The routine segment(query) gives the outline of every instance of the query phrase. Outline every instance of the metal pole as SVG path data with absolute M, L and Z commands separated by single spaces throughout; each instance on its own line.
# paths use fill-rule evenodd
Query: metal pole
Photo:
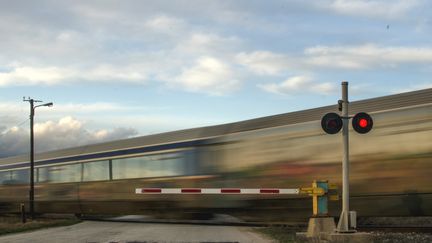
M 30 104 L 30 184 L 29 199 L 29 203 L 30 213 L 31 219 L 34 219 L 34 127 L 34 120 L 35 110 L 37 107 L 44 106 L 52 106 L 53 104 L 52 102 L 40 105 L 34 106 L 35 101 L 36 102 L 41 102 L 43 101 L 31 99 L 29 96 L 26 100 L 24 96 L 22 101 L 29 102 Z
M 37 107 L 44 106 L 51 106 L 54 104 L 51 102 L 45 104 L 34 106 L 35 101 L 36 102 L 41 102 L 43 101 L 31 99 L 29 96 L 26 100 L 24 96 L 22 101 L 29 102 L 30 104 L 30 183 L 29 200 L 29 204 L 31 219 L 34 219 L 34 166 L 34 120 L 35 110 Z
M 34 219 L 34 132 L 33 128 L 34 120 L 34 100 L 30 99 L 30 127 L 30 192 L 29 196 L 30 206 L 30 211 L 31 219 Z
M 338 224 L 337 229 L 338 232 L 351 232 L 349 225 L 349 133 L 348 126 L 349 122 L 348 111 L 348 82 L 344 81 L 342 84 L 342 114 L 343 126 L 342 130 L 343 136 L 343 144 L 344 152 L 343 150 L 342 173 L 342 210 Z
M 21 221 L 23 224 L 26 223 L 26 219 L 25 204 L 23 203 L 20 204 L 21 217 Z

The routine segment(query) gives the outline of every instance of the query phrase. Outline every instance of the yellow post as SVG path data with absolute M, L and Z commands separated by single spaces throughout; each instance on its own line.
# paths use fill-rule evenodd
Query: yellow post
M 323 217 L 328 216 L 328 199 L 329 185 L 327 180 L 314 180 L 312 184 L 312 187 L 308 188 L 300 188 L 300 193 L 305 194 L 309 194 L 307 195 L 312 196 L 313 206 L 313 217 Z
M 312 197 L 313 203 L 313 216 L 315 217 L 317 216 L 319 212 L 318 207 L 318 195 L 314 194 Z M 318 188 L 318 186 L 316 180 L 314 180 L 314 182 L 312 184 L 312 188 Z

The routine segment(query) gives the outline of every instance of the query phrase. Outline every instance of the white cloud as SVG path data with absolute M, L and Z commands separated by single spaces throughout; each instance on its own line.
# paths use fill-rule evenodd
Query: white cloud
M 235 91 L 244 81 L 242 77 L 256 75 L 277 75 L 284 78 L 295 73 L 310 73 L 318 68 L 350 69 L 385 68 L 398 67 L 403 64 L 431 63 L 431 47 L 424 48 L 376 45 L 330 46 L 331 42 L 346 43 L 345 26 L 335 31 L 337 35 L 322 38 L 322 27 L 318 21 L 323 21 L 324 25 L 331 28 L 336 21 L 343 21 L 343 17 L 328 16 L 328 12 L 340 14 L 370 16 L 389 18 L 398 17 L 419 9 L 420 1 L 393 1 L 375 0 L 367 1 L 325 0 L 313 3 L 293 0 L 269 3 L 221 2 L 195 2 L 189 5 L 182 2 L 158 2 L 146 3 L 138 1 L 122 5 L 115 1 L 94 2 L 78 1 L 73 4 L 61 2 L 54 4 L 50 2 L 29 3 L 30 8 L 24 8 L 18 3 L 3 4 L 0 10 L 0 32 L 9 33 L 0 38 L 0 86 L 54 85 L 67 83 L 77 85 L 87 82 L 134 84 L 163 83 L 170 87 L 179 87 L 187 91 L 208 94 L 223 94 Z M 286 46 L 300 47 L 306 43 L 324 43 L 324 45 L 307 47 L 304 53 L 286 51 L 287 47 L 280 46 L 281 40 L 286 41 Z M 347 23 L 348 27 L 361 27 L 359 35 L 371 29 L 360 24 Z M 272 52 L 259 50 L 264 45 L 274 44 L 271 50 L 281 50 Z M 207 64 L 203 61 L 193 62 L 206 57 L 214 58 L 213 64 Z M 422 14 L 419 18 L 427 25 L 429 16 Z M 392 43 L 409 43 L 407 39 L 397 40 L 391 39 Z M 47 12 L 33 11 L 41 6 Z M 11 61 L 17 63 L 5 69 Z M 326 14 L 315 10 L 326 10 Z M 237 63 L 245 67 L 239 69 Z M 384 40 L 375 38 L 371 41 Z
M 432 18 L 422 17 L 417 20 L 415 31 L 417 33 L 423 34 L 421 33 L 427 34 L 431 32 L 432 30 Z
M 426 89 L 432 88 L 432 82 L 425 82 L 420 84 L 412 85 L 409 87 L 401 89 L 394 89 L 392 93 L 396 93 L 394 94 L 400 93 L 413 91 L 417 90 Z
M 54 112 L 71 113 L 75 112 L 84 113 L 109 112 L 127 111 L 140 109 L 139 108 L 141 107 L 136 107 L 123 105 L 115 103 L 109 103 L 100 102 L 96 103 L 82 104 L 78 103 L 56 104 L 51 108 Z
M 306 48 L 303 54 L 296 57 L 284 54 L 265 51 L 257 51 L 249 53 L 241 53 L 237 55 L 235 60 L 240 64 L 244 66 L 250 71 L 258 74 L 275 75 L 281 75 L 293 70 L 311 71 L 317 68 L 349 69 L 354 70 L 384 68 L 396 68 L 407 64 L 432 65 L 432 47 L 415 47 L 389 46 L 385 47 L 372 44 L 364 44 L 366 45 L 348 46 L 317 46 Z
M 39 152 L 59 149 L 114 140 L 131 137 L 137 135 L 137 130 L 130 128 L 116 128 L 109 130 L 102 129 L 98 130 L 93 130 L 87 129 L 85 123 L 82 122 L 71 117 L 65 117 L 57 121 L 48 121 L 41 123 L 36 123 L 34 126 L 35 138 L 35 150 Z M 13 127 L 0 133 L 1 138 L 0 149 L 0 157 L 10 156 L 27 153 L 29 149 L 29 139 L 28 130 L 18 127 Z
M 21 67 L 16 67 L 12 70 L 8 72 L 4 72 L 0 73 L 0 86 L 17 85 L 32 85 L 39 84 L 52 85 L 60 81 L 74 76 L 74 72 L 70 70 L 64 68 L 54 67 L 31 67 L 19 66 Z
M 129 111 L 134 110 L 155 110 L 164 108 L 162 107 L 147 107 L 127 105 L 122 104 L 118 103 L 100 102 L 96 102 L 94 103 L 64 103 L 60 104 L 54 103 L 54 105 L 48 109 L 38 109 L 38 113 L 42 112 L 55 113 L 63 113 L 67 114 L 74 113 L 84 113 L 107 112 Z M 29 106 L 27 102 L 22 102 L 18 99 L 16 102 L 12 102 L 2 101 L 0 104 L 0 113 L 6 114 L 20 114 L 29 111 Z
M 97 82 L 114 82 L 123 81 L 131 83 L 144 83 L 147 77 L 145 70 L 141 70 L 135 65 L 121 67 L 110 64 L 101 64 L 91 68 L 85 69 L 62 67 L 49 66 L 45 67 L 40 67 L 24 66 L 21 64 L 14 64 L 10 71 L 0 72 L 0 86 L 5 86 L 52 85 L 76 82 L 83 80 Z
M 156 32 L 161 32 L 170 34 L 171 33 L 178 33 L 182 31 L 183 30 L 184 31 L 187 26 L 184 20 L 182 19 L 166 15 L 158 15 L 153 17 L 145 22 L 145 26 Z
M 292 67 L 291 62 L 287 56 L 280 54 L 267 51 L 254 51 L 256 52 L 246 53 L 243 52 L 236 55 L 236 61 L 240 64 L 248 67 L 252 71 L 258 74 L 276 75 L 284 71 L 286 71 Z
M 79 85 L 85 82 L 104 83 L 147 84 L 151 81 L 179 84 L 178 80 L 169 80 L 175 77 L 184 77 L 192 75 L 197 69 L 185 71 L 185 67 L 195 65 L 191 62 L 205 56 L 210 56 L 227 64 L 241 42 L 237 37 L 232 35 L 224 36 L 203 26 L 190 23 L 188 17 L 176 16 L 167 12 L 140 14 L 136 9 L 122 8 L 114 14 L 110 15 L 115 8 L 109 3 L 100 9 L 91 4 L 79 3 L 70 8 L 73 15 L 80 16 L 83 20 L 71 19 L 69 15 L 65 15 L 66 20 L 70 22 L 65 29 L 49 25 L 43 28 L 36 28 L 28 21 L 37 16 L 21 17 L 16 21 L 21 28 L 13 29 L 4 24 L 13 39 L 9 40 L 0 39 L 0 44 L 3 48 L 0 57 L 0 67 L 8 67 L 0 70 L 0 86 L 21 86 L 70 84 Z M 187 84 L 183 90 L 194 92 L 211 93 L 203 89 L 192 87 L 182 78 L 180 83 Z M 218 75 L 224 78 L 232 74 L 222 73 L 212 69 L 210 76 Z M 232 86 L 240 80 L 225 80 L 224 87 Z M 221 94 L 232 89 L 219 88 L 211 94 Z M 88 22 L 93 27 L 90 31 L 80 24 Z M 28 41 L 29 37 L 31 32 L 32 42 Z M 15 16 L 10 18 L 5 20 L 15 20 Z M 0 31 L 3 26 L 0 20 Z M 228 71 L 229 65 L 225 64 Z
M 101 128 L 120 127 L 129 127 L 133 125 L 137 129 L 139 129 L 144 132 L 149 132 L 145 129 L 153 130 L 162 124 L 164 119 L 168 120 L 167 124 L 163 124 L 164 129 L 169 129 L 172 118 L 164 118 L 159 116 L 155 122 L 146 120 L 155 114 L 162 113 L 171 108 L 166 106 L 158 106 L 124 103 L 110 103 L 106 102 L 86 103 L 56 103 L 54 100 L 54 106 L 49 108 L 43 107 L 37 109 L 35 120 L 39 122 L 44 121 L 55 120 L 59 117 L 66 117 L 73 116 L 76 120 L 81 122 L 89 129 L 101 130 Z M 0 102 L 0 116 L 1 126 L 5 126 L 1 130 L 7 130 L 17 126 L 21 128 L 27 128 L 29 124 L 29 103 L 18 100 L 15 102 L 10 102 L 4 101 Z M 178 120 L 179 126 L 185 126 L 182 122 Z M 139 121 L 137 119 L 142 116 Z M 171 123 L 171 127 L 174 127 Z
M 56 38 L 57 41 L 64 42 L 72 42 L 83 41 L 84 38 L 83 37 L 80 33 L 74 30 L 63 30 L 59 32 Z
M 258 87 L 268 92 L 283 95 L 301 95 L 306 93 L 325 94 L 329 94 L 337 92 L 337 88 L 334 84 L 330 83 L 319 83 L 315 81 L 309 76 L 294 76 L 280 83 L 260 84 Z
M 109 64 L 99 65 L 92 69 L 88 70 L 88 71 L 77 76 L 77 78 L 93 81 L 125 81 L 129 82 L 138 83 L 144 81 L 147 77 L 147 73 L 139 68 L 139 64 L 137 67 L 133 64 L 128 64 L 131 66 L 118 67 L 117 65 Z
M 400 18 L 419 5 L 419 1 L 415 0 L 406 1 L 404 0 L 396 0 L 392 1 L 384 0 L 334 0 L 330 2 L 326 2 L 320 7 L 329 9 L 337 13 L 345 15 L 364 16 L 368 17 L 383 18 Z
M 230 55 L 236 51 L 240 46 L 241 41 L 238 37 L 232 36 L 222 36 L 212 33 L 196 32 L 192 32 L 182 40 L 181 40 L 175 48 L 176 53 L 182 54 L 195 55 L 202 55 L 223 56 L 227 54 Z
M 432 47 L 383 47 L 371 44 L 366 45 L 354 46 L 338 46 L 334 47 L 326 46 L 318 46 L 305 49 L 305 63 L 312 66 L 337 68 L 354 69 L 392 67 L 396 67 L 403 64 L 432 64 Z
M 112 22 L 121 21 L 124 17 L 122 11 L 118 11 L 119 9 L 107 1 L 106 4 L 98 4 L 94 5 L 85 1 L 77 1 L 75 4 L 67 5 L 69 9 L 70 13 L 74 14 L 81 17 L 87 21 L 95 22 L 97 23 Z
M 28 103 L 21 102 L 20 98 L 17 98 L 19 99 L 15 102 L 3 101 L 3 99 L 0 103 L 0 114 L 15 114 L 25 112 L 29 112 L 30 109 Z M 3 121 L 2 124 L 4 125 Z
M 202 92 L 215 95 L 220 95 L 231 92 L 239 87 L 239 80 L 236 79 L 235 75 L 230 66 L 222 61 L 212 57 L 200 57 L 196 62 L 194 66 L 184 70 L 179 76 L 175 78 L 177 85 L 189 91 L 196 92 Z

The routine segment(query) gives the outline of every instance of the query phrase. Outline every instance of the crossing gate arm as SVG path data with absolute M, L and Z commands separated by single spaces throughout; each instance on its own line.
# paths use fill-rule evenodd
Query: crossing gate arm
M 297 188 L 290 189 L 278 188 L 136 188 L 135 191 L 136 194 L 247 194 L 251 195 L 262 194 L 288 194 L 295 195 L 300 194 L 301 189 Z
M 279 188 L 135 188 L 135 194 L 229 194 L 233 195 L 237 194 L 260 195 L 279 195 L 283 194 L 288 195 L 294 195 L 305 194 L 312 196 L 313 208 L 313 217 L 322 217 L 328 216 L 328 200 L 338 200 L 338 194 L 336 186 L 327 182 L 326 180 L 316 180 L 312 183 L 312 187 L 298 188 L 287 189 Z

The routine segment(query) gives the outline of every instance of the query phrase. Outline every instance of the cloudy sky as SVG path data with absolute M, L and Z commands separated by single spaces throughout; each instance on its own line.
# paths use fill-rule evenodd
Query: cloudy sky
M 340 81 L 350 81 L 350 101 L 432 87 L 432 2 L 425 0 L 385 0 L 255 1 L 248 0 L 222 1 L 173 1 L 110 0 L 92 1 L 0 1 L 0 157 L 28 152 L 29 103 L 21 101 L 23 96 L 54 102 L 54 108 L 41 107 L 37 109 L 35 130 L 37 151 L 42 151 L 135 136 L 236 121 L 322 106 L 336 103 L 340 96 Z

